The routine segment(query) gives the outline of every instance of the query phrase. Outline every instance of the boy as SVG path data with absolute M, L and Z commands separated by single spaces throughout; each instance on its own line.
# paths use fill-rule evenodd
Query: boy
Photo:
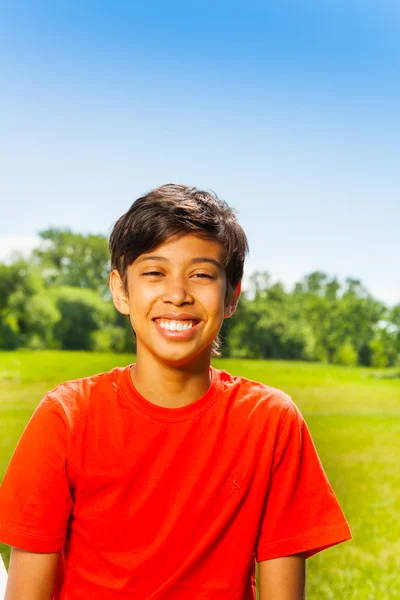
M 260 600 L 300 600 L 304 598 L 305 557 L 350 538 L 349 528 L 325 475 L 304 421 L 291 399 L 282 391 L 211 368 L 210 361 L 223 320 L 234 313 L 239 297 L 247 239 L 230 208 L 211 194 L 179 185 L 165 185 L 138 199 L 116 223 L 110 239 L 112 267 L 110 286 L 115 307 L 130 318 L 137 345 L 137 363 L 89 378 L 64 383 L 47 394 L 36 410 L 17 447 L 4 480 L 0 496 L 0 540 L 13 546 L 6 600 L 132 599 L 137 600 L 255 600 L 254 565 L 259 562 Z

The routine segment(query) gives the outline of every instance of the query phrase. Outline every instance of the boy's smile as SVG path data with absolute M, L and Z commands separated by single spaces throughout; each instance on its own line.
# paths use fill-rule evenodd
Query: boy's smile
M 227 284 L 224 263 L 224 249 L 219 242 L 202 238 L 192 234 L 187 234 L 180 237 L 175 237 L 162 244 L 148 254 L 142 254 L 127 269 L 127 295 L 123 288 L 119 273 L 113 271 L 110 281 L 114 302 L 118 310 L 124 314 L 129 314 L 132 326 L 136 334 L 138 362 L 143 357 L 178 366 L 188 364 L 200 357 L 211 356 L 211 344 L 218 334 L 224 318 L 231 316 L 237 301 L 236 294 L 227 294 Z
M 161 332 L 169 338 L 174 339 L 185 339 L 190 337 L 195 334 L 197 325 L 199 324 L 199 320 L 194 318 L 190 313 L 170 313 L 164 314 L 152 320 L 159 326 Z

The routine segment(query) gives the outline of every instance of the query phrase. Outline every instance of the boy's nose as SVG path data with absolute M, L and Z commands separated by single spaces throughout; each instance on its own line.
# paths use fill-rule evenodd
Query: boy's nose
M 185 303 L 193 303 L 193 298 L 187 288 L 187 283 L 182 279 L 178 279 L 174 280 L 166 281 L 165 282 L 163 293 L 161 298 L 163 302 L 169 302 L 175 305 L 181 305 Z

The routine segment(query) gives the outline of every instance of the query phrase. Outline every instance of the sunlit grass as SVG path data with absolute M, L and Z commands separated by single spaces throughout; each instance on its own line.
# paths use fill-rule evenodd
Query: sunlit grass
M 352 541 L 325 551 L 308 560 L 307 592 L 310 600 L 390 600 L 400 597 L 400 521 L 399 516 L 400 496 L 400 382 L 395 371 L 381 371 L 357 368 L 346 368 L 307 363 L 276 361 L 252 361 L 220 359 L 213 362 L 218 367 L 283 389 L 291 395 L 303 413 L 310 428 L 326 471 L 351 527 L 354 537 Z M 69 352 L 2 352 L 0 356 L 0 479 L 3 474 L 23 428 L 39 401 L 47 391 L 62 381 L 96 373 L 133 362 L 134 356 Z M 8 563 L 8 547 L 0 544 L 0 551 Z

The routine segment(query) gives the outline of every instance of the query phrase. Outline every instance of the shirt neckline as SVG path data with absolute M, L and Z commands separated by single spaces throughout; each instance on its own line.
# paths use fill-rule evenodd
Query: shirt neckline
M 130 372 L 134 362 L 123 369 L 121 379 L 122 389 L 126 398 L 129 403 L 154 420 L 168 422 L 178 422 L 193 419 L 205 412 L 213 405 L 217 398 L 217 393 L 220 381 L 220 375 L 217 369 L 210 367 L 211 378 L 211 382 L 210 386 L 204 395 L 197 400 L 185 406 L 176 408 L 169 408 L 157 405 L 149 401 L 138 392 L 132 381 Z

